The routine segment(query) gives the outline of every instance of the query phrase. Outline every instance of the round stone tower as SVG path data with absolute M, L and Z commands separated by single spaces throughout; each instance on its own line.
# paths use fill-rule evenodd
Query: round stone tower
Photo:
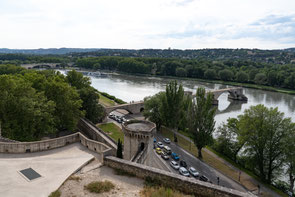
M 126 122 L 122 124 L 122 128 L 124 133 L 124 159 L 129 160 L 130 160 L 136 156 L 136 154 L 142 151 L 146 151 L 146 156 L 144 163 L 148 163 L 148 156 L 151 151 L 152 151 L 153 147 L 153 142 L 154 134 L 156 131 L 156 125 L 153 123 L 148 121 L 140 120 L 132 120 Z

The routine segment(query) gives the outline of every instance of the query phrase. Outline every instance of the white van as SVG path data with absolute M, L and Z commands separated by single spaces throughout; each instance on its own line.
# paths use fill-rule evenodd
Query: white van
M 169 155 L 172 153 L 171 148 L 167 146 L 164 146 L 163 151 Z

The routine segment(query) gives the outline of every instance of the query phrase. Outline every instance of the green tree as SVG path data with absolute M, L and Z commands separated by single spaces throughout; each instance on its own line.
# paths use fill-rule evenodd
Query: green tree
M 122 148 L 122 142 L 120 138 L 118 140 L 117 147 L 117 151 L 116 156 L 119 158 L 123 159 Z
M 263 73 L 257 73 L 255 76 L 254 82 L 261 85 L 266 85 L 267 83 L 267 78 L 265 74 Z
M 42 136 L 50 134 L 55 132 L 54 118 L 53 115 L 55 105 L 53 101 L 48 101 L 42 92 L 38 93 L 35 89 L 31 87 L 31 83 L 23 79 L 22 76 L 1 75 L 0 78 L 0 121 L 2 124 L 2 135 L 8 138 L 22 141 L 26 141 L 39 140 Z
M 182 85 L 178 85 L 176 81 L 171 81 L 166 87 L 165 98 L 164 96 L 163 100 L 160 111 L 161 110 L 163 114 L 163 119 L 165 123 L 165 125 L 171 128 L 175 131 L 178 128 L 181 118 L 184 114 L 183 106 L 184 96 L 184 91 Z
M 202 148 L 213 143 L 213 139 L 212 134 L 214 130 L 215 123 L 214 119 L 216 108 L 212 106 L 213 98 L 213 94 L 209 93 L 208 92 L 207 96 L 204 88 L 198 88 L 196 92 L 196 99 L 190 106 L 188 111 L 189 127 L 189 132 L 190 132 L 194 142 L 198 149 L 198 157 L 202 159 Z
M 234 75 L 232 71 L 228 69 L 224 69 L 225 70 L 221 70 L 219 73 L 219 76 L 221 80 L 227 81 L 231 81 L 233 79 Z
M 250 109 L 245 110 L 244 114 L 239 116 L 239 124 L 238 122 L 240 133 L 239 137 L 240 142 L 245 143 L 244 149 L 248 154 L 257 164 L 258 168 L 254 167 L 254 170 L 258 170 L 260 178 L 270 184 L 273 178 L 274 172 L 278 172 L 282 166 L 283 160 L 283 151 L 284 139 L 294 128 L 290 118 L 285 118 L 283 113 L 279 112 L 277 108 L 268 108 L 263 105 L 258 105 L 256 106 L 251 106 Z
M 238 119 L 234 118 L 230 118 L 227 120 L 227 124 L 223 123 L 222 125 L 218 127 L 217 132 L 219 134 L 215 142 L 213 147 L 219 152 L 223 154 L 234 161 L 237 162 L 237 156 L 242 147 L 243 147 L 244 143 L 242 143 L 236 138 L 238 137 L 240 132 L 238 126 Z
M 66 78 L 68 82 L 71 86 L 76 87 L 78 89 L 84 88 L 88 88 L 90 86 L 91 82 L 89 77 L 84 77 L 83 74 L 74 70 L 68 72 Z
M 176 76 L 181 77 L 186 77 L 187 74 L 185 68 L 179 67 L 177 67 L 176 70 Z
M 204 74 L 206 80 L 207 79 L 216 79 L 216 71 L 212 69 L 207 69 Z
M 57 126 L 59 130 L 63 130 L 65 129 L 70 130 L 74 130 L 75 129 L 79 119 L 84 116 L 84 112 L 79 110 L 82 108 L 82 101 L 79 96 L 79 95 L 76 90 L 69 85 L 62 76 L 54 76 L 56 77 L 51 77 L 46 84 L 45 90 L 45 94 L 49 100 L 50 100 L 54 101 L 56 105 L 54 114 L 55 116 L 55 121 Z
M 146 119 L 148 119 L 156 124 L 157 130 L 159 130 L 160 129 L 162 124 L 163 124 L 163 114 L 161 110 L 162 108 L 162 103 L 165 97 L 165 92 L 160 92 L 155 95 L 150 97 L 148 97 L 144 98 L 144 110 L 143 114 Z
M 105 116 L 105 112 L 104 109 L 99 103 L 99 95 L 97 91 L 93 87 L 89 87 L 87 88 L 83 88 L 78 91 L 81 99 L 83 101 L 81 109 L 86 112 L 84 116 L 92 122 L 95 123 L 101 122 L 104 118 Z
M 284 143 L 284 147 L 283 151 L 285 158 L 285 164 L 287 168 L 287 172 L 289 176 L 289 180 L 290 186 L 289 190 L 294 194 L 294 190 L 295 174 L 295 142 L 295 135 L 294 122 L 293 124 L 293 128 L 292 132 L 289 133 L 285 139 Z
M 236 75 L 236 80 L 239 82 L 243 82 L 241 83 L 248 82 L 249 78 L 248 74 L 247 73 L 243 71 L 239 71 Z

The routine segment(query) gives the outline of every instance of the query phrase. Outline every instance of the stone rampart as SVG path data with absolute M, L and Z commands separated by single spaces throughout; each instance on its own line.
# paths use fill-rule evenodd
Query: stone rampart
M 116 155 L 117 145 L 115 141 L 108 136 L 102 131 L 90 122 L 85 119 L 80 119 L 79 123 L 78 121 L 78 126 L 77 126 L 80 131 L 84 133 L 91 139 L 105 144 L 111 148 L 112 148 L 112 155 Z
M 44 151 L 48 150 L 62 147 L 72 143 L 79 142 L 86 147 L 91 150 L 99 154 L 99 156 L 102 162 L 104 156 L 107 156 L 112 155 L 112 149 L 103 143 L 94 141 L 87 138 L 82 134 L 78 132 L 67 136 L 52 139 L 40 141 L 30 142 L 0 142 L 0 153 L 18 153 L 35 152 Z
M 185 177 L 174 173 L 168 172 L 155 168 L 136 163 L 114 157 L 104 157 L 104 165 L 108 166 L 115 169 L 121 169 L 130 173 L 134 174 L 138 177 L 143 179 L 149 177 L 158 180 L 166 186 L 172 188 L 176 189 L 185 193 L 192 194 L 196 196 L 209 197 L 207 196 L 214 197 L 253 197 L 254 195 L 223 187 L 204 182 L 194 179 Z

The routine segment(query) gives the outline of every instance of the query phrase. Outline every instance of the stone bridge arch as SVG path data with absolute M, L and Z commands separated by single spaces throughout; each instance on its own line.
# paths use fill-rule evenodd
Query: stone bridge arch
M 108 114 L 118 109 L 123 109 L 127 111 L 132 114 L 142 113 L 141 112 L 143 111 L 144 107 L 144 103 L 143 101 L 139 101 L 139 102 L 130 103 L 126 104 L 111 106 L 112 107 L 107 107 L 105 108 L 106 112 L 106 114 Z
M 230 88 L 215 90 L 208 92 L 213 94 L 214 98 L 213 104 L 218 105 L 218 100 L 219 96 L 223 94 L 224 93 L 229 93 L 228 98 L 232 100 L 245 101 L 249 100 L 248 99 L 243 93 L 243 88 L 241 87 L 233 87 L 235 88 Z
M 42 68 L 59 68 L 61 67 L 61 63 L 35 63 L 31 64 L 23 64 L 20 66 L 27 69 Z

